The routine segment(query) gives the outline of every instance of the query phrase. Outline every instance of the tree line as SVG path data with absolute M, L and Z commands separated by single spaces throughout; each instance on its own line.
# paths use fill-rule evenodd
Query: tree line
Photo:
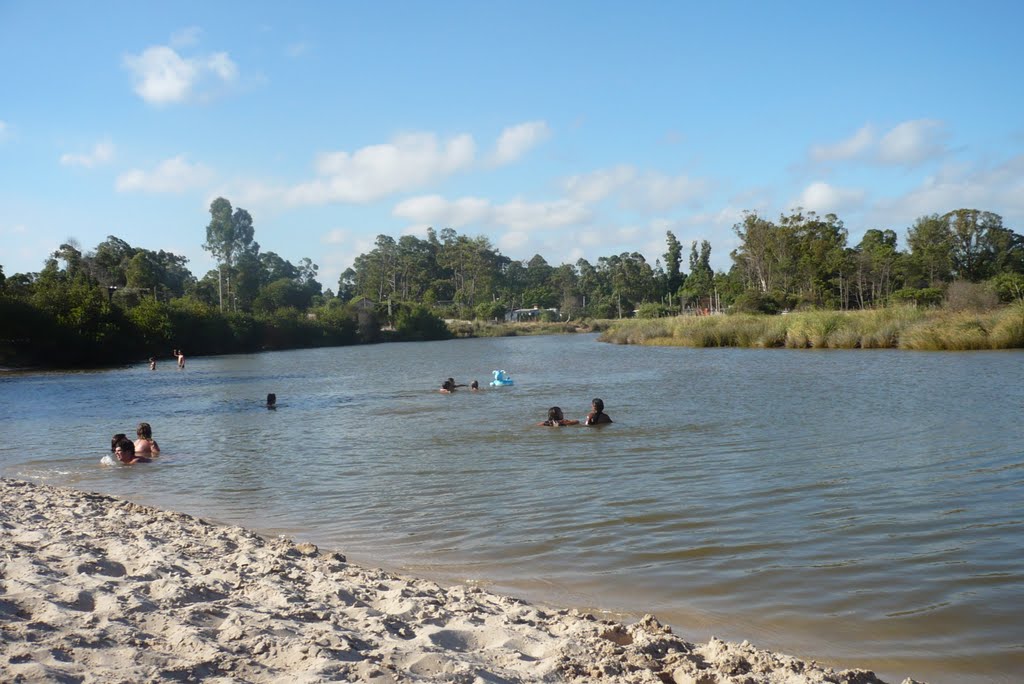
M 378 236 L 373 250 L 358 257 L 340 279 L 338 296 L 345 301 L 360 296 L 376 301 L 420 302 L 449 318 L 499 318 L 515 308 L 558 309 L 560 317 L 618 318 L 634 314 L 653 316 L 726 309 L 770 312 L 800 308 L 866 309 L 898 302 L 937 304 L 951 281 L 984 282 L 994 296 L 1006 301 L 1024 296 L 1024 237 L 1003 226 L 1001 217 L 985 210 L 961 209 L 944 214 L 919 217 L 906 233 L 907 251 L 898 250 L 895 230 L 870 228 L 856 246 L 847 245 L 847 231 L 838 216 L 797 210 L 774 221 L 749 211 L 733 228 L 740 244 L 731 254 L 731 269 L 717 272 L 710 265 L 712 247 L 708 241 L 692 242 L 684 269 L 684 247 L 671 231 L 666 232 L 666 251 L 652 266 L 641 253 L 632 252 L 552 266 L 539 254 L 524 262 L 501 255 L 485 237 L 467 237 L 447 228 L 438 233 L 429 228 L 426 238 Z
M 906 251 L 899 250 L 894 229 L 870 229 L 856 246 L 847 245 L 847 231 L 836 215 L 797 210 L 772 220 L 750 211 L 733 227 L 740 244 L 731 252 L 731 269 L 717 272 L 710 266 L 712 247 L 707 240 L 692 242 L 688 251 L 670 230 L 666 232 L 666 252 L 652 264 L 637 251 L 552 266 L 539 254 L 521 262 L 501 254 L 486 237 L 462 235 L 450 228 L 428 229 L 426 237 L 378 235 L 372 250 L 357 256 L 338 281 L 337 294 L 317 281 L 318 266 L 306 257 L 294 263 L 258 245 L 252 216 L 223 197 L 212 201 L 204 246 L 218 265 L 199 279 L 188 270 L 185 256 L 133 246 L 113 235 L 86 253 L 73 241 L 58 246 L 38 273 L 0 275 L 0 363 L 38 363 L 67 366 L 114 362 L 168 354 L 172 347 L 199 354 L 369 342 L 384 339 L 438 339 L 450 336 L 443 318 L 500 320 L 515 309 L 536 309 L 541 319 L 619 318 L 635 314 L 648 317 L 715 310 L 775 312 L 795 308 L 865 309 L 897 302 L 936 304 L 954 280 L 982 284 L 991 297 L 1005 301 L 1024 298 L 1024 237 L 1003 225 L 999 215 L 970 208 L 919 218 L 906 231 Z

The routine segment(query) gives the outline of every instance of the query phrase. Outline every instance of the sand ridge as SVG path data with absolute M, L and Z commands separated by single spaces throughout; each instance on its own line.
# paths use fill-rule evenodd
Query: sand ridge
M 239 682 L 320 681 L 497 683 L 554 682 L 716 684 L 877 684 L 882 682 L 869 670 L 835 670 L 788 656 L 716 639 L 697 645 L 684 641 L 650 615 L 628 626 L 571 610 L 549 609 L 468 586 L 446 586 L 349 564 L 343 555 L 281 538 L 267 538 L 244 528 L 214 525 L 189 515 L 155 509 L 103 495 L 0 478 L 0 681 L 114 682 L 175 681 Z

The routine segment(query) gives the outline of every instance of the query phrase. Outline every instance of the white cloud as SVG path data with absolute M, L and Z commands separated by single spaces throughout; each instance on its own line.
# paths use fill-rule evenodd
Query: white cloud
M 831 144 L 813 145 L 808 153 L 813 162 L 828 162 L 859 159 L 883 165 L 902 166 L 913 166 L 941 156 L 946 152 L 945 140 L 947 136 L 944 124 L 939 120 L 919 119 L 900 123 L 880 137 L 872 125 L 866 124 L 847 139 Z
M 457 228 L 469 225 L 502 227 L 517 233 L 527 233 L 538 230 L 559 228 L 579 224 L 590 219 L 590 213 L 583 204 L 567 199 L 533 203 L 518 199 L 495 206 L 485 199 L 468 197 L 450 201 L 438 195 L 431 195 L 407 199 L 393 209 L 393 215 L 408 219 L 422 225 L 431 225 Z
M 61 165 L 68 166 L 79 166 L 87 168 L 93 168 L 103 164 L 112 160 L 114 153 L 114 145 L 109 141 L 101 141 L 95 145 L 90 153 L 79 155 L 67 153 L 61 156 L 60 161 Z
M 519 250 L 530 241 L 530 237 L 528 233 L 520 231 L 511 231 L 502 235 L 498 240 L 497 245 L 499 250 L 510 251 L 514 251 Z
M 309 53 L 311 49 L 309 44 L 304 42 L 297 42 L 288 45 L 285 49 L 285 55 L 290 58 L 299 58 Z
M 435 182 L 470 166 L 475 158 L 475 143 L 470 135 L 460 135 L 441 143 L 433 133 L 419 133 L 399 136 L 390 143 L 368 146 L 351 153 L 340 151 L 321 155 L 316 162 L 316 171 L 321 178 L 286 189 L 283 193 L 286 203 L 295 205 L 318 204 L 333 202 L 363 203 Z
M 171 35 L 170 44 L 175 47 L 188 47 L 193 46 L 198 43 L 202 33 L 202 29 L 197 26 L 192 26 L 180 30 Z
M 618 190 L 622 188 L 635 179 L 637 172 L 631 165 L 621 165 L 612 168 L 598 170 L 587 174 L 571 176 L 563 182 L 564 190 L 570 198 L 581 202 L 590 203 L 598 202 Z
M 844 210 L 859 208 L 865 197 L 864 190 L 838 188 L 821 181 L 810 184 L 796 201 L 795 205 L 820 214 L 833 213 L 839 214 Z
M 594 203 L 617 194 L 622 204 L 631 208 L 649 212 L 663 211 L 684 204 L 697 202 L 708 194 L 709 188 L 706 181 L 685 176 L 671 176 L 651 171 L 641 174 L 629 164 L 569 177 L 562 182 L 563 189 L 570 199 L 586 204 Z
M 517 160 L 528 151 L 547 138 L 550 134 L 550 130 L 545 121 L 532 121 L 505 128 L 499 137 L 493 159 L 496 164 L 506 164 Z
M 902 122 L 883 136 L 878 145 L 878 158 L 881 163 L 906 166 L 911 166 L 945 154 L 945 126 L 940 121 L 925 119 Z
M 430 225 L 457 228 L 490 221 L 494 215 L 489 200 L 479 198 L 467 197 L 450 202 L 439 195 L 430 195 L 411 198 L 400 202 L 392 211 L 392 215 Z
M 664 211 L 683 204 L 692 204 L 703 198 L 709 191 L 707 182 L 701 179 L 694 179 L 687 176 L 668 176 L 654 172 L 648 172 L 634 182 L 627 190 L 626 204 L 639 209 L 650 211 Z
M 535 230 L 557 228 L 578 224 L 589 220 L 590 214 L 583 204 L 570 200 L 557 200 L 548 202 L 530 203 L 517 199 L 495 207 L 494 222 L 515 231 L 525 232 Z
M 834 144 L 816 145 L 811 148 L 810 155 L 813 161 L 820 162 L 843 160 L 854 158 L 864 154 L 875 141 L 875 134 L 873 128 L 870 124 L 866 124 L 852 135 L 851 137 Z
M 343 244 L 351 238 L 351 234 L 349 230 L 337 228 L 338 229 L 332 229 L 321 237 L 321 242 L 325 244 Z
M 879 202 L 871 211 L 868 218 L 871 225 L 908 226 L 918 217 L 935 213 L 940 214 L 960 208 L 975 208 L 994 212 L 1003 216 L 1005 224 L 1018 232 L 1024 224 L 1024 155 L 1019 155 L 992 167 L 970 168 L 947 166 L 938 173 L 925 179 L 920 185 L 904 195 Z
M 151 46 L 138 55 L 127 55 L 123 62 L 134 77 L 134 91 L 150 104 L 162 105 L 187 101 L 193 96 L 199 85 L 209 76 L 228 84 L 238 78 L 238 68 L 225 51 L 201 57 L 189 58 L 183 57 L 169 46 Z
M 118 192 L 140 191 L 154 193 L 180 193 L 191 189 L 204 187 L 213 180 L 214 174 L 209 168 L 201 164 L 189 164 L 182 155 L 161 162 L 153 171 L 132 170 L 120 175 L 116 181 L 115 186 Z

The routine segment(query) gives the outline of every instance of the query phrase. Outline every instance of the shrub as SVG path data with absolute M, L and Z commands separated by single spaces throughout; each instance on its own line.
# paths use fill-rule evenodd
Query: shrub
M 780 312 L 782 307 L 776 298 L 766 293 L 752 290 L 748 290 L 737 297 L 734 301 L 729 313 L 751 313 L 776 314 Z
M 958 280 L 949 284 L 946 293 L 944 307 L 952 311 L 987 311 L 996 307 L 999 301 L 999 297 L 993 288 L 985 284 L 967 282 L 969 281 Z
M 636 314 L 637 318 L 648 319 L 665 317 L 671 314 L 670 309 L 665 305 L 658 302 L 646 302 L 639 305 Z
M 1016 301 L 1024 301 L 1024 274 L 1016 273 L 1002 273 L 989 281 L 989 284 L 998 296 L 1001 302 L 1008 303 Z
M 903 288 L 892 293 L 889 298 L 890 303 L 900 305 L 912 304 L 916 306 L 938 306 L 942 301 L 944 294 L 942 288 Z
M 396 334 L 399 339 L 409 341 L 448 339 L 453 335 L 443 320 L 437 316 L 429 309 L 422 305 L 414 305 L 408 306 L 402 305 L 397 313 L 395 325 Z

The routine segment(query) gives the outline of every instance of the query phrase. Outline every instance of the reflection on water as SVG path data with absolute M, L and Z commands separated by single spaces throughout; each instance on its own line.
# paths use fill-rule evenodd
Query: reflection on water
M 1024 352 L 926 354 L 886 351 L 699 350 L 611 346 L 584 335 L 400 344 L 191 359 L 183 372 L 166 363 L 153 373 L 146 365 L 100 372 L 0 375 L 0 474 L 103 492 L 341 549 L 354 560 L 447 580 L 469 580 L 536 599 L 636 615 L 652 611 L 692 640 L 715 634 L 834 663 L 870 667 L 896 681 L 907 675 L 936 682 L 1013 681 L 1024 668 L 1024 567 Z M 164 452 L 155 465 L 129 468 L 99 466 L 113 432 L 132 432 L 140 419 L 151 423 Z M 568 418 L 583 418 L 592 396 L 602 397 L 615 424 L 598 428 L 536 428 L 549 406 L 560 405 Z M 443 395 L 434 390 L 449 375 L 463 383 L 477 378 L 486 389 Z M 513 375 L 512 387 L 487 388 L 493 368 Z M 278 410 L 264 408 L 267 392 L 277 393 Z

